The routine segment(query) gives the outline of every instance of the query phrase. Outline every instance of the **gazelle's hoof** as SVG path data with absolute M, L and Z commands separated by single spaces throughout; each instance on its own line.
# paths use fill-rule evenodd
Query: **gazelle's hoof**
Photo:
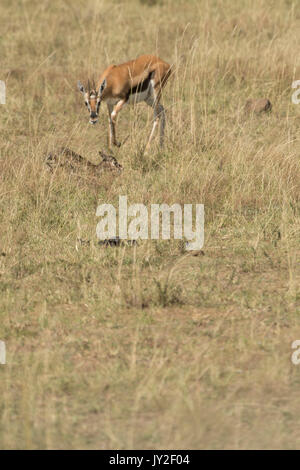
M 115 143 L 114 141 L 114 145 L 118 147 L 118 149 L 121 145 L 121 142 L 116 141 Z

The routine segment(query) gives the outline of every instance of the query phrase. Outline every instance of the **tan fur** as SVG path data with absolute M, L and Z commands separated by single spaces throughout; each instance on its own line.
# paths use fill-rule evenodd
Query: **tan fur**
M 104 71 L 99 80 L 97 88 L 98 90 L 104 79 L 106 79 L 107 84 L 102 96 L 104 101 L 107 99 L 113 97 L 121 99 L 119 100 L 126 99 L 129 90 L 145 80 L 151 72 L 154 72 L 154 87 L 159 93 L 165 84 L 170 74 L 171 69 L 170 65 L 162 60 L 158 57 L 153 55 L 143 55 L 135 59 L 119 65 L 117 66 L 111 65 Z

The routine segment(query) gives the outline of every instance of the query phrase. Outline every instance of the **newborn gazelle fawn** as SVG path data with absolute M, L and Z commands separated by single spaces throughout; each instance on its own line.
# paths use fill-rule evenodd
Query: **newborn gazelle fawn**
M 109 65 L 100 77 L 98 85 L 91 88 L 89 83 L 87 91 L 78 80 L 78 87 L 84 96 L 85 103 L 90 114 L 90 124 L 96 124 L 98 119 L 100 105 L 102 101 L 106 102 L 109 116 L 109 148 L 113 144 L 120 147 L 120 143 L 116 140 L 116 122 L 117 116 L 125 104 L 135 104 L 143 101 L 153 108 L 154 114 L 154 123 L 145 150 L 149 149 L 156 127 L 160 122 L 160 145 L 163 146 L 165 122 L 165 111 L 160 102 L 162 91 L 170 75 L 171 71 L 170 65 L 154 55 L 143 55 L 135 59 L 119 65 Z

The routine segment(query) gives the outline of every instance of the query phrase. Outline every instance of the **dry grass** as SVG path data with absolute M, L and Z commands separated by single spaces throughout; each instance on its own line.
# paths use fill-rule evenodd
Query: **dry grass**
M 0 367 L 0 448 L 299 448 L 299 398 L 300 368 L 291 364 L 291 341 L 300 338 L 299 279 L 300 107 L 291 103 L 291 81 L 300 78 L 300 50 L 296 47 L 299 36 L 300 12 L 295 0 L 191 1 L 175 0 L 121 2 L 109 0 L 19 1 L 0 1 L 0 78 L 7 84 L 7 104 L 0 107 L 0 293 L 0 338 L 6 342 L 8 364 Z M 118 63 L 146 52 L 157 52 L 163 59 L 176 64 L 176 74 L 165 90 L 164 102 L 168 111 L 167 144 L 163 153 L 154 146 L 150 157 L 143 157 L 140 151 L 151 128 L 151 113 L 144 105 L 122 111 L 119 121 L 119 138 L 128 140 L 115 154 L 125 169 L 121 177 L 106 173 L 96 182 L 60 171 L 50 175 L 43 166 L 43 154 L 65 144 L 96 163 L 99 149 L 105 148 L 107 129 L 106 109 L 98 126 L 91 127 L 75 82 L 97 75 L 110 62 Z M 95 213 L 98 203 L 117 203 L 119 194 L 127 194 L 129 203 L 204 203 L 206 214 L 204 257 L 186 254 L 178 241 L 141 242 L 137 247 L 108 248 L 97 246 Z M 268 97 L 274 106 L 272 114 L 261 116 L 244 116 L 243 106 L 249 97 Z M 77 237 L 91 240 L 90 245 L 76 246 Z

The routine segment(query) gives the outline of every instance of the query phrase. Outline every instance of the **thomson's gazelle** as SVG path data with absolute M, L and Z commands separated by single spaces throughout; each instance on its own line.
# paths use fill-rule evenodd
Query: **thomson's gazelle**
M 118 114 L 126 103 L 135 104 L 139 102 L 144 101 L 154 109 L 154 122 L 146 147 L 146 151 L 148 150 L 156 128 L 160 121 L 160 145 L 163 145 L 165 121 L 165 112 L 163 107 L 160 103 L 161 93 L 170 75 L 171 71 L 170 65 L 154 55 L 143 55 L 135 59 L 119 65 L 110 65 L 101 75 L 99 81 L 98 86 L 91 88 L 89 82 L 87 91 L 78 80 L 78 88 L 84 96 L 85 103 L 90 114 L 90 124 L 96 124 L 98 117 L 100 105 L 102 101 L 106 102 L 109 116 L 109 148 L 112 144 L 120 146 L 116 139 L 116 120 Z

